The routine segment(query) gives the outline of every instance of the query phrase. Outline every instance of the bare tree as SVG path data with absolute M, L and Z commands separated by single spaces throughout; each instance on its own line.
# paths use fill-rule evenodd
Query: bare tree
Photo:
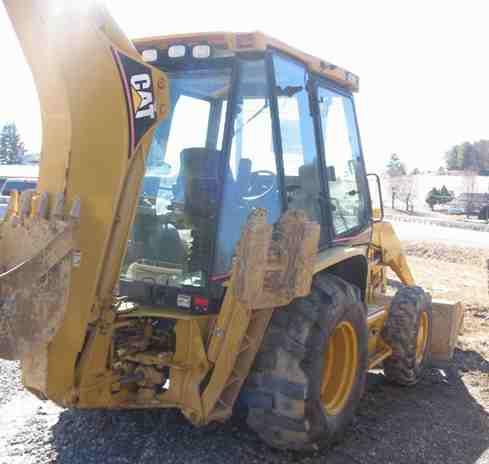
M 465 211 L 467 218 L 473 213 L 475 206 L 475 195 L 477 192 L 477 171 L 465 170 L 462 180 L 462 186 L 463 198 L 465 205 Z
M 413 211 L 414 207 L 414 203 L 417 197 L 418 189 L 418 181 L 416 175 L 407 175 L 400 177 L 396 178 L 397 182 L 398 194 L 399 199 L 404 202 L 404 207 L 406 212 Z
M 391 199 L 391 207 L 392 209 L 396 209 L 396 201 L 398 198 L 399 187 L 398 182 L 399 177 L 387 177 L 383 179 L 383 180 L 386 187 L 388 197 Z

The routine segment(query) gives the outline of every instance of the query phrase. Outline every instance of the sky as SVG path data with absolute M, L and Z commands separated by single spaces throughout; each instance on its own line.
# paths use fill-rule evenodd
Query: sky
M 369 171 L 382 171 L 391 153 L 397 153 L 410 169 L 436 169 L 443 164 L 443 154 L 455 144 L 489 137 L 489 34 L 487 26 L 489 3 L 482 0 L 446 1 L 406 0 L 281 1 L 269 0 L 239 2 L 222 0 L 167 2 L 159 0 L 140 0 L 136 1 L 106 0 L 109 9 L 129 38 L 201 31 L 247 31 L 260 30 L 305 51 L 345 68 L 360 76 L 360 92 L 355 96 L 364 153 Z M 38 99 L 32 78 L 2 4 L 0 2 L 0 40 L 2 52 L 2 71 L 0 75 L 0 124 L 14 120 L 29 151 L 40 151 L 42 136 Z

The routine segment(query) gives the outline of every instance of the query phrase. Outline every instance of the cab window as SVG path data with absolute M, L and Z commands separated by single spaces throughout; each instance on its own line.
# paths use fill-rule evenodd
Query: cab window
M 212 247 L 214 226 L 216 220 L 219 185 L 219 167 L 222 156 L 222 139 L 219 135 L 219 129 L 223 124 L 231 80 L 231 67 L 210 67 L 209 69 L 191 68 L 168 73 L 170 80 L 171 113 L 158 125 L 146 163 L 146 172 L 142 183 L 133 226 L 122 271 L 121 294 L 129 290 L 132 282 L 143 281 L 171 287 L 202 287 L 206 285 Z
M 273 59 L 275 74 L 275 93 L 277 100 L 284 173 L 284 180 L 288 209 L 300 209 L 306 212 L 309 219 L 321 223 L 321 215 L 319 198 L 321 190 L 320 184 L 313 122 L 309 105 L 309 98 L 306 86 L 308 74 L 303 65 L 281 55 L 275 54 Z
M 326 87 L 319 87 L 318 92 L 319 107 L 325 155 L 326 175 L 329 191 L 328 208 L 331 212 L 334 232 L 334 236 L 345 236 L 352 235 L 366 223 L 366 200 L 363 195 L 366 189 L 363 183 L 364 176 L 363 165 L 355 119 L 353 104 L 351 98 Z
M 251 212 L 259 207 L 266 210 L 269 223 L 276 223 L 281 213 L 281 198 L 278 188 L 276 159 L 273 145 L 271 112 L 265 61 L 262 59 L 253 61 L 243 60 L 239 63 L 239 80 L 234 111 L 229 157 L 224 170 L 224 185 L 216 247 L 214 267 L 214 278 L 225 274 L 229 271 L 233 255 L 243 227 L 246 223 Z

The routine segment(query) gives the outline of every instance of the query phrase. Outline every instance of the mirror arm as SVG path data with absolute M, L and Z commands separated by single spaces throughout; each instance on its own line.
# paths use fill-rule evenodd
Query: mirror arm
M 368 172 L 367 177 L 371 176 L 375 178 L 376 180 L 378 190 L 380 205 L 381 214 L 380 219 L 373 219 L 373 222 L 382 222 L 384 219 L 384 211 L 383 200 L 382 196 L 381 183 L 379 175 L 375 173 L 369 173 Z

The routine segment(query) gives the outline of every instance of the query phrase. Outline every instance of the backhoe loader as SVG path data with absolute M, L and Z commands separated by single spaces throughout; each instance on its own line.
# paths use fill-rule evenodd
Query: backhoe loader
M 38 189 L 11 195 L 8 212 L 0 227 L 0 358 L 20 360 L 24 386 L 36 396 L 70 408 L 178 408 L 195 426 L 228 419 L 236 406 L 245 409 L 249 426 L 268 444 L 277 448 L 314 449 L 337 440 L 348 425 L 361 398 L 369 369 L 382 367 L 388 380 L 404 385 L 415 385 L 429 361 L 432 324 L 431 296 L 416 286 L 392 226 L 383 220 L 383 208 L 372 208 L 352 94 L 359 89 L 356 75 L 260 33 L 199 33 L 128 40 L 103 7 L 97 3 L 35 0 L 3 0 L 37 85 L 42 115 L 43 141 Z M 390 302 L 383 299 L 387 267 L 392 269 L 404 285 Z

